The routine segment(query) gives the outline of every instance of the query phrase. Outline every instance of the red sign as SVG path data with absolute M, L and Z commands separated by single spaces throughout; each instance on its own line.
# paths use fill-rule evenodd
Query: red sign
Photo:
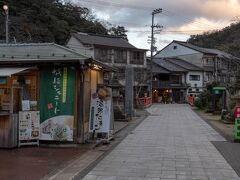
M 188 96 L 188 102 L 192 107 L 194 104 L 194 97 L 192 96 Z
M 236 107 L 235 109 L 235 113 L 233 114 L 235 114 L 235 118 L 240 118 L 240 107 Z

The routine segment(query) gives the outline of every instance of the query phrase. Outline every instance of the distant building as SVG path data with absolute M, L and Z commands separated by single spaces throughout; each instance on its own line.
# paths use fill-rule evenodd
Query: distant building
M 136 90 L 135 97 L 137 93 L 137 87 L 146 86 L 147 80 L 146 73 L 143 73 L 147 70 L 146 57 L 146 51 L 148 50 L 143 49 L 139 49 L 132 45 L 128 42 L 120 37 L 103 35 L 89 34 L 79 32 L 77 33 L 73 33 L 67 42 L 67 46 L 75 51 L 102 62 L 108 65 L 119 68 L 115 76 L 110 83 L 114 86 L 125 87 L 125 69 L 127 65 L 131 65 L 134 69 L 134 79 Z M 114 92 L 115 96 L 119 95 L 118 91 Z
M 156 58 L 177 57 L 184 60 L 189 62 L 201 68 L 203 68 L 204 72 L 204 86 L 207 83 L 215 81 L 221 83 L 225 85 L 234 83 L 236 80 L 236 73 L 237 75 L 240 69 L 240 59 L 222 51 L 215 49 L 204 48 L 196 46 L 186 42 L 177 41 L 173 41 L 155 55 Z
M 188 96 L 192 95 L 196 95 L 203 91 L 203 69 L 186 61 L 176 58 L 154 58 L 153 61 L 153 101 L 156 102 L 162 101 L 163 102 L 170 101 L 176 103 L 181 103 L 185 102 Z

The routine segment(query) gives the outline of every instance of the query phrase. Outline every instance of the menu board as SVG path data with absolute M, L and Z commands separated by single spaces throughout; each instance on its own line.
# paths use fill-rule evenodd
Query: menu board
M 40 116 L 39 111 L 20 111 L 19 114 L 19 139 L 20 141 L 27 140 L 38 140 L 40 137 Z

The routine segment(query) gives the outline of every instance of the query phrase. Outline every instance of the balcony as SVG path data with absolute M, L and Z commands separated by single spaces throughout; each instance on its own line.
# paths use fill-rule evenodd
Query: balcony
M 188 87 L 189 85 L 185 83 L 173 81 L 153 81 L 153 88 L 164 88 L 168 89 L 166 88 L 182 87 Z

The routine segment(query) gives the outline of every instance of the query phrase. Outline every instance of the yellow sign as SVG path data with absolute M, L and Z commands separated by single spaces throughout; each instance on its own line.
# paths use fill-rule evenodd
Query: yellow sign
M 67 69 L 65 66 L 63 69 L 63 86 L 62 101 L 64 103 L 66 103 L 67 87 Z

